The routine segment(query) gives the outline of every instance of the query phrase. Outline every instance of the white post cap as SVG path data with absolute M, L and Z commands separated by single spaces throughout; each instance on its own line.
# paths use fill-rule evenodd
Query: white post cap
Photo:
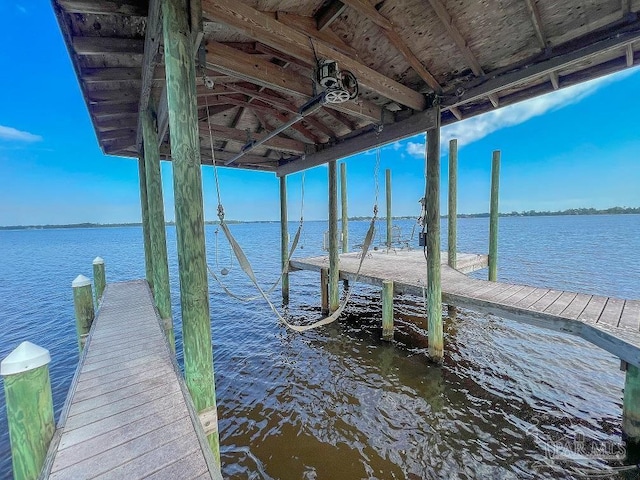
M 74 280 L 72 283 L 72 287 L 74 288 L 86 286 L 91 284 L 91 283 L 90 279 L 82 275 L 78 275 Z
M 30 342 L 24 341 L 7 356 L 0 364 L 0 375 L 4 376 L 16 374 L 32 370 L 50 363 L 51 359 L 49 351 Z
M 104 259 L 98 256 L 93 261 L 93 265 L 104 264 Z

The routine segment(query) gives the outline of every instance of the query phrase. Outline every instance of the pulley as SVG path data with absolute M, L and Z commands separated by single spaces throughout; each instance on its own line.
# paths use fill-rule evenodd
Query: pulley
M 359 90 L 357 81 L 354 75 L 348 71 L 340 71 L 336 62 L 331 60 L 323 60 L 318 62 L 317 75 L 317 82 L 325 91 L 325 102 L 336 104 L 345 102 L 356 98 Z

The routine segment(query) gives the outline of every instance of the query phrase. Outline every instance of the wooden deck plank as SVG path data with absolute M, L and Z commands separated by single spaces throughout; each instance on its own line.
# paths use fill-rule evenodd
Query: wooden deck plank
M 578 293 L 574 298 L 570 304 L 562 311 L 560 315 L 565 318 L 577 319 L 586 307 L 591 299 L 592 295 Z
M 536 287 L 526 286 L 524 288 L 503 299 L 500 303 L 511 306 L 515 305 L 520 301 L 527 297 L 529 295 L 536 291 Z
M 45 478 L 62 479 L 86 479 L 95 477 L 136 479 L 151 475 L 161 478 L 195 478 L 204 474 L 209 478 L 221 478 L 196 413 L 187 397 L 188 393 L 164 336 L 148 285 L 144 280 L 118 284 L 109 284 L 103 295 L 103 302 L 94 323 L 59 425 L 61 429 L 46 465 Z
M 519 301 L 514 306 L 520 307 L 528 309 L 529 308 L 540 299 L 546 295 L 550 290 L 542 288 L 537 288 L 536 290 Z
M 600 323 L 616 327 L 618 326 L 624 305 L 624 300 L 619 299 L 615 298 L 608 298 L 607 302 L 599 318 L 597 323 L 600 324 Z
M 634 300 L 626 300 L 623 309 L 618 327 L 625 328 L 636 331 L 640 331 L 640 301 Z
M 552 304 L 563 292 L 558 290 L 551 289 L 542 297 L 528 308 L 532 310 L 538 312 L 542 312 Z
M 578 318 L 582 321 L 592 323 L 596 323 L 598 320 L 607 302 L 608 298 L 603 296 L 593 295 L 585 308 Z
M 559 315 L 573 300 L 577 294 L 572 292 L 564 292 L 544 311 L 550 314 Z

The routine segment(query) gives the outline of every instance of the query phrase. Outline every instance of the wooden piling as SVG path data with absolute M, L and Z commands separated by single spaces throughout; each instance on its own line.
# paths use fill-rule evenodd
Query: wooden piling
M 448 265 L 453 268 L 456 268 L 457 260 L 457 178 L 458 150 L 457 139 L 451 139 L 449 143 L 449 171 L 448 194 Z
M 331 313 L 339 308 L 339 273 L 338 228 L 337 220 L 338 216 L 337 189 L 337 165 L 335 160 L 329 161 L 329 309 Z
M 97 257 L 92 261 L 93 269 L 94 284 L 95 290 L 95 294 L 96 306 L 99 306 L 106 285 L 105 266 L 104 261 L 101 257 Z
M 329 272 L 328 268 L 323 267 L 320 271 L 320 281 L 321 303 L 321 311 L 323 315 L 329 314 L 329 297 L 328 290 Z
M 161 0 L 162 6 L 165 69 L 174 184 L 177 243 L 183 331 L 185 380 L 196 409 L 201 416 L 215 412 L 216 406 L 211 335 L 211 326 L 205 245 L 201 168 L 196 95 L 194 55 L 190 34 L 188 8 L 185 0 Z M 217 425 L 205 428 L 210 447 L 218 463 L 220 458 Z
M 143 155 L 141 155 L 138 162 L 139 170 L 140 193 L 141 205 L 141 211 L 143 238 L 145 263 L 145 277 L 150 286 L 150 287 L 153 292 L 153 270 L 151 246 L 147 193 L 146 180 L 146 172 L 144 159 Z
M 12 459 L 13 475 L 14 480 L 34 480 L 39 477 L 45 460 L 48 448 L 55 431 L 53 404 L 49 370 L 50 355 L 47 350 L 29 342 L 23 342 L 0 363 L 0 374 L 3 378 Z
M 141 121 L 143 136 L 144 154 L 148 207 L 149 225 L 153 274 L 153 291 L 155 303 L 161 318 L 164 331 L 171 349 L 175 352 L 175 339 L 172 316 L 169 272 L 168 267 L 164 210 L 158 136 L 156 124 L 153 112 L 148 109 L 141 113 Z
M 493 152 L 492 163 L 491 189 L 490 204 L 490 219 L 489 242 L 489 254 L 488 277 L 489 281 L 497 281 L 498 242 L 499 203 L 499 187 L 500 165 L 501 152 L 497 150 Z
M 428 347 L 431 360 L 436 363 L 441 363 L 443 359 L 443 333 L 441 287 L 440 243 L 440 110 L 438 106 L 436 127 L 431 130 L 427 131 L 427 143 L 426 147 L 427 165 L 426 208 L 427 244 L 427 294 L 428 316 Z
M 341 216 L 342 238 L 342 253 L 346 253 L 349 251 L 348 214 L 347 180 L 346 169 L 346 163 L 342 162 L 340 166 L 340 181 L 341 203 Z
M 72 283 L 76 326 L 78 341 L 79 351 L 82 352 L 88 335 L 95 317 L 95 313 L 92 293 L 91 282 L 88 278 L 82 275 L 78 275 Z
M 624 390 L 623 405 L 623 423 L 622 428 L 625 438 L 629 441 L 636 444 L 640 444 L 640 369 L 632 364 L 627 364 Z
M 287 191 L 286 176 L 282 176 L 280 179 L 280 212 L 281 234 L 281 266 L 283 273 L 289 258 L 288 240 L 288 223 L 287 200 Z M 281 284 L 283 304 L 286 305 L 289 303 L 289 276 L 288 271 L 282 274 Z
M 394 294 L 394 283 L 390 280 L 383 280 L 382 299 L 382 339 L 388 341 L 393 340 L 394 320 L 393 316 L 394 314 L 393 308 Z
M 390 249 L 392 245 L 392 197 L 391 174 L 391 170 L 386 168 L 385 174 L 386 196 L 386 243 L 387 249 Z

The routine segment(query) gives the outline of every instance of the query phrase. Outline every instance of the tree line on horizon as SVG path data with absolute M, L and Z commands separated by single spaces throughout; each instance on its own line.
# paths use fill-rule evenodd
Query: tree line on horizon
M 559 211 L 539 211 L 533 210 L 518 212 L 515 211 L 500 213 L 499 217 L 520 217 L 543 216 L 566 216 L 589 215 L 608 215 L 631 214 L 640 214 L 640 207 L 613 207 L 605 209 L 585 208 L 576 208 Z M 0 226 L 0 230 L 48 229 L 81 228 L 111 228 L 141 226 L 141 222 L 123 223 L 113 223 L 105 224 L 84 222 L 86 223 L 68 224 L 24 225 Z M 473 213 L 469 214 L 458 214 L 456 218 L 484 218 L 489 217 L 489 213 Z M 225 222 L 230 224 L 251 223 L 273 223 L 273 220 L 257 221 L 249 221 L 227 220 Z M 356 216 L 348 218 L 351 221 L 371 220 L 372 216 Z M 394 216 L 393 219 L 400 220 L 412 220 L 417 217 L 411 216 Z M 205 225 L 217 225 L 220 221 L 206 221 Z M 168 221 L 165 225 L 175 225 L 175 221 Z M 441 218 L 447 218 L 447 215 L 442 215 Z

